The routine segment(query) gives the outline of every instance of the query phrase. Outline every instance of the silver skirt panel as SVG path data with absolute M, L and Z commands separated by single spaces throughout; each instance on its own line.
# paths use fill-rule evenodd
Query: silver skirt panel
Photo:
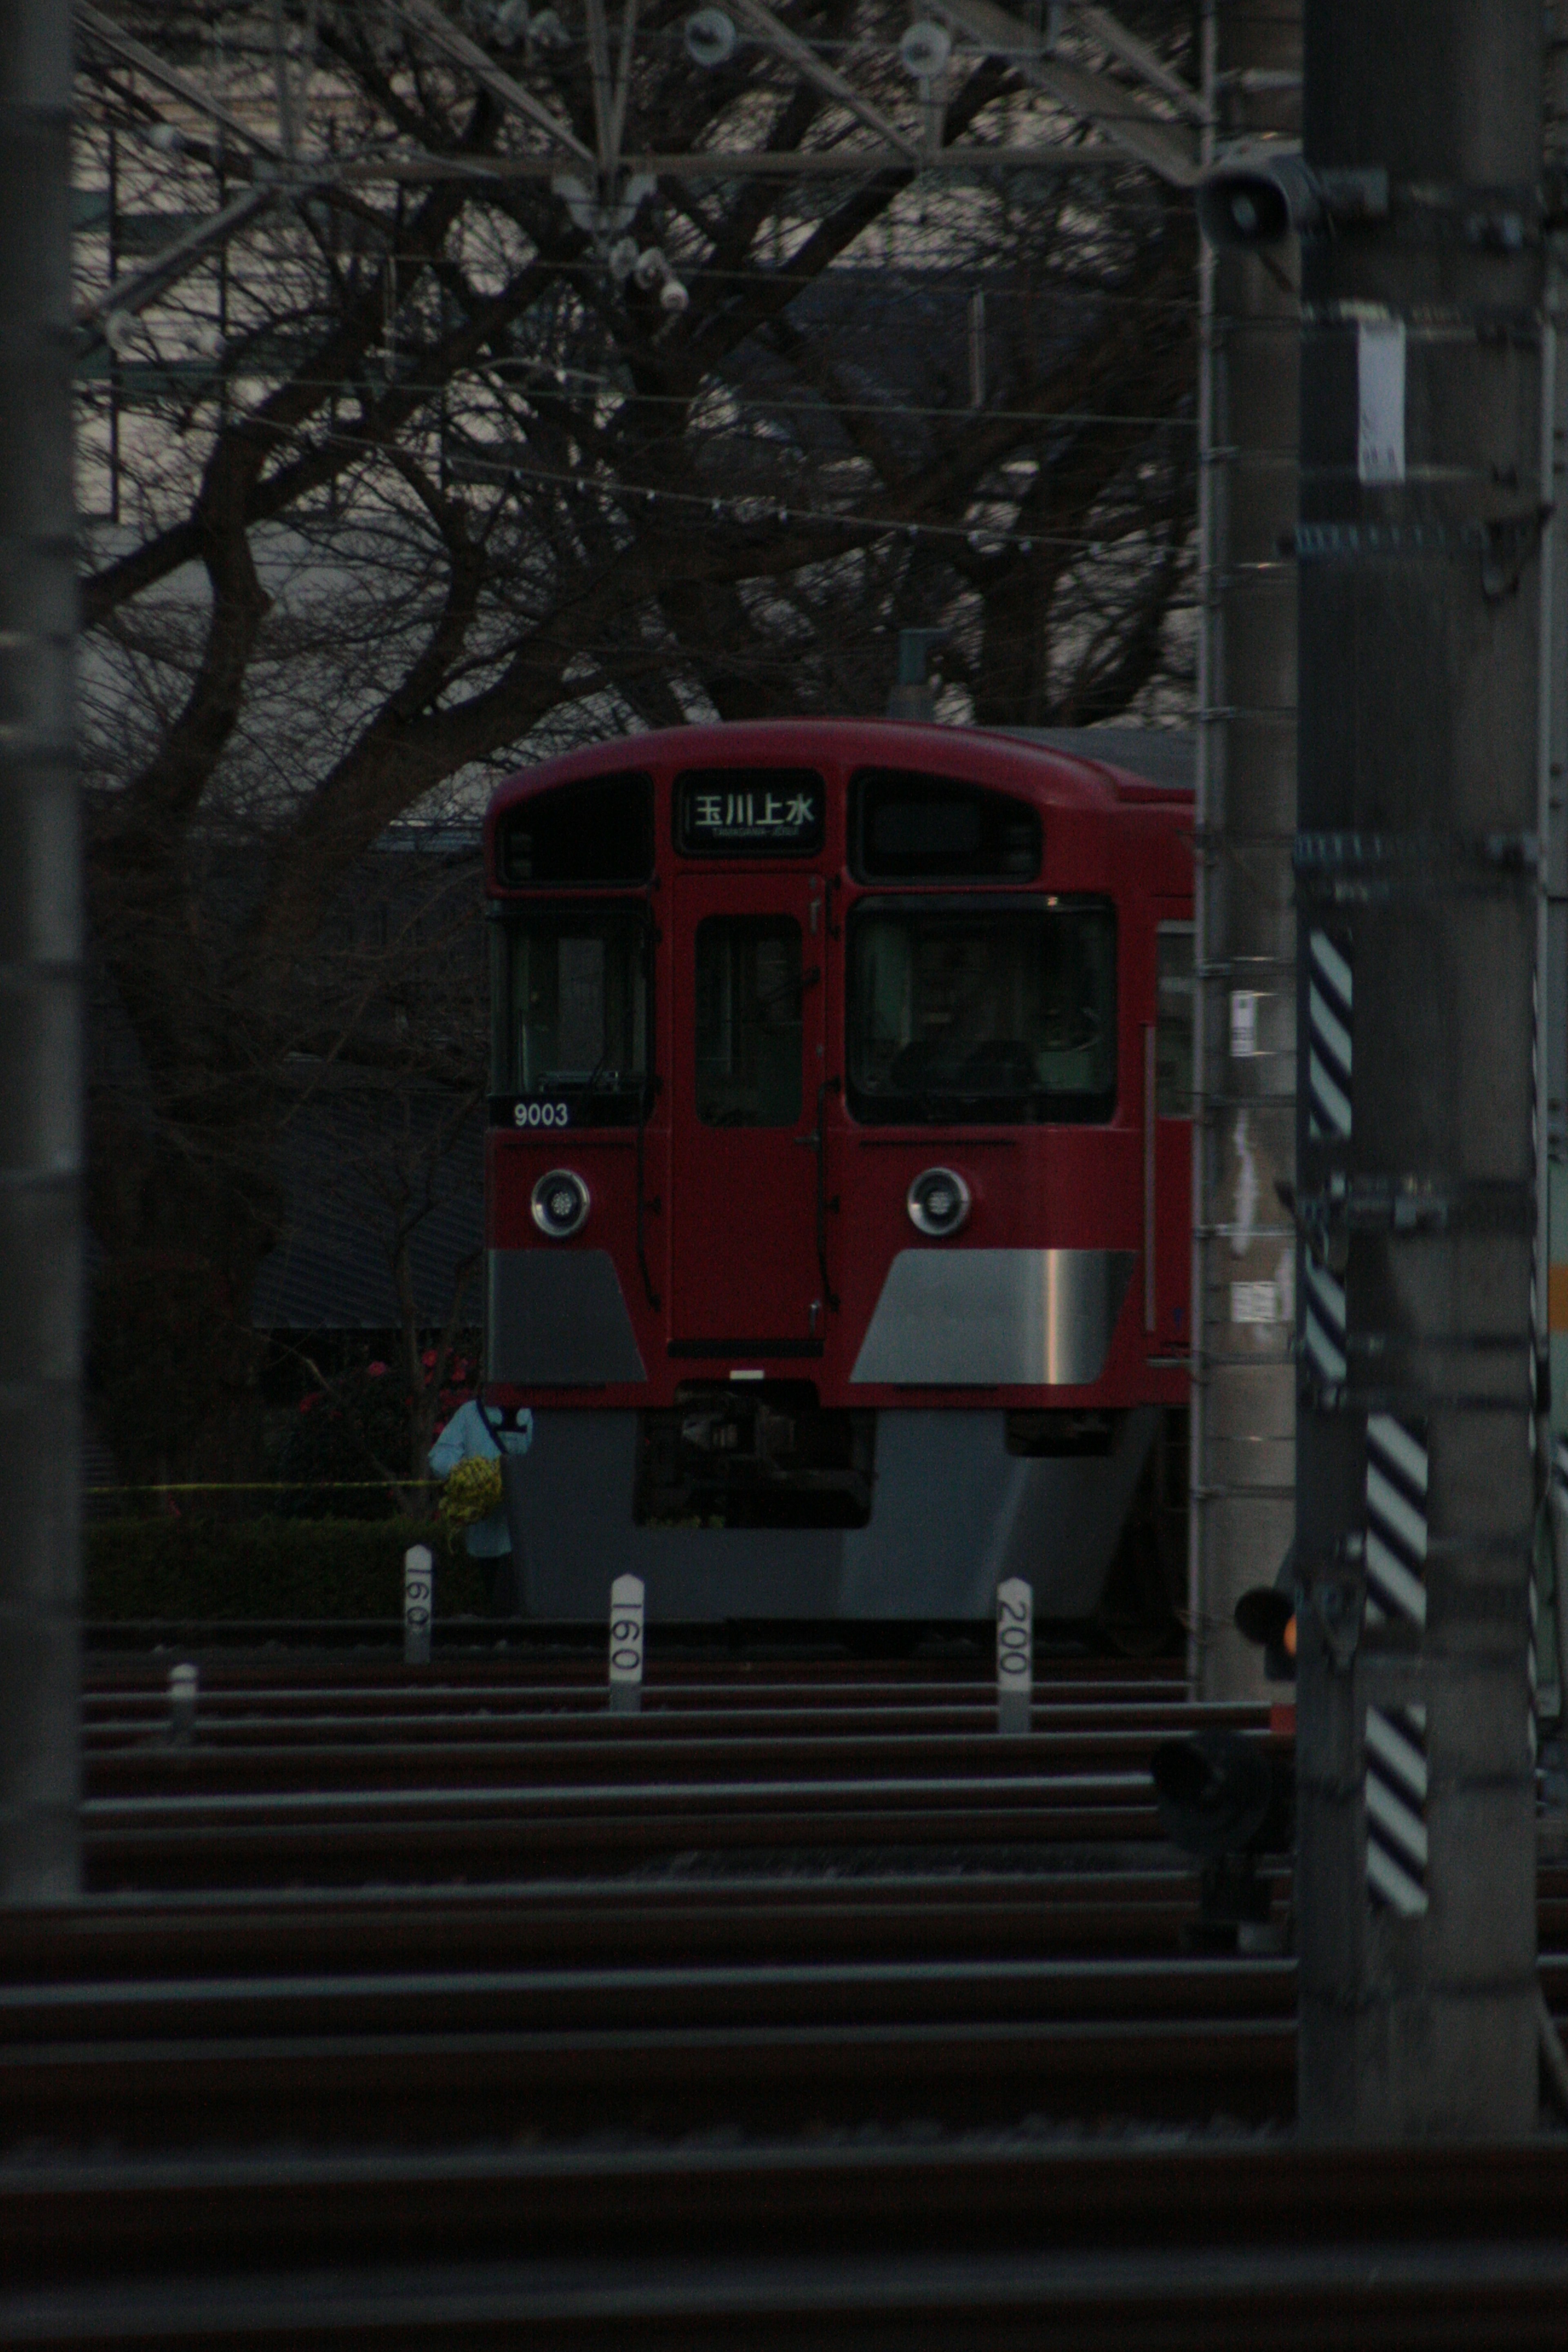
M 904 1249 L 893 1261 L 850 1379 L 858 1384 L 1084 1386 L 1099 1379 L 1130 1281 L 1134 1255 L 1128 1251 L 1056 1249 Z
M 487 1324 L 489 1376 L 496 1381 L 546 1385 L 644 1381 L 647 1376 L 615 1264 L 606 1250 L 549 1248 L 492 1251 L 488 1254 Z
M 645 1580 L 649 1622 L 755 1618 L 884 1620 L 973 1619 L 993 1615 L 997 1583 L 1016 1574 L 1031 1582 L 1038 1616 L 1082 1620 L 1095 1609 L 1159 1422 L 1159 1408 L 1142 1405 L 1122 1415 L 1110 1453 L 1098 1456 L 1024 1459 L 1006 1452 L 1005 1413 L 999 1410 L 879 1411 L 871 1523 L 862 1529 L 729 1529 L 639 1527 L 633 1522 L 638 1417 L 635 1411 L 537 1410 L 532 1449 L 505 1465 L 514 1546 L 522 1563 L 516 1596 L 523 1613 L 548 1618 L 605 1620 L 613 1578 L 629 1570 Z

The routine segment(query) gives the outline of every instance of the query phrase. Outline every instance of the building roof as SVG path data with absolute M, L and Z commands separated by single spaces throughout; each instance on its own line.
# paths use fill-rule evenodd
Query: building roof
M 377 1103 L 358 1095 L 309 1107 L 292 1120 L 280 1138 L 279 1170 L 289 1204 L 286 1235 L 262 1265 L 253 1294 L 251 1318 L 257 1328 L 274 1330 L 386 1330 L 402 1322 L 391 1255 L 400 1217 L 410 1221 L 408 1253 L 418 1320 L 424 1328 L 443 1326 L 466 1268 L 468 1280 L 460 1321 L 476 1325 L 481 1318 L 479 1265 L 483 1230 L 482 1117 L 475 1110 L 443 1150 L 441 1128 L 452 1107 L 438 1097 Z

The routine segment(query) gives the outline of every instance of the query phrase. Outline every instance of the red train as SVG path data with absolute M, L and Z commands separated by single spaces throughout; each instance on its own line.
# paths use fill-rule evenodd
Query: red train
M 487 1181 L 489 1403 L 535 1412 L 516 1604 L 531 1615 L 598 1617 L 616 1573 L 643 1575 L 650 1614 L 668 1619 L 971 1621 L 990 1614 L 1001 1578 L 1028 1576 L 1042 1618 L 1090 1617 L 1113 1571 L 1180 1589 L 1190 1276 L 1191 795 L 991 733 L 895 722 L 817 721 L 700 727 L 615 741 L 559 759 L 503 783 L 486 818 L 494 1015 Z

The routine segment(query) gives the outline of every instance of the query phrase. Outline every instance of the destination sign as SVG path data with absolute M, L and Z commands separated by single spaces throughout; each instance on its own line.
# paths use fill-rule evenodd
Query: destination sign
M 824 840 L 826 790 L 822 777 L 816 771 L 767 769 L 689 772 L 678 779 L 676 787 L 677 845 L 685 856 L 799 856 L 818 852 Z

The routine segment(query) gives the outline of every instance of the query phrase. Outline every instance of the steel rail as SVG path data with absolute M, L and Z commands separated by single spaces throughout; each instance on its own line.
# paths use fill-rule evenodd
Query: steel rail
M 931 2021 L 680 2027 L 300 2035 L 287 2038 L 44 2043 L 0 2050 L 0 2142 L 64 2147 L 110 2141 L 128 2149 L 265 2140 L 348 2147 L 378 2141 L 454 2146 L 530 2132 L 856 2129 L 869 2121 L 1002 2127 L 1029 2114 L 1206 2123 L 1217 2115 L 1256 2122 L 1289 2120 L 1293 2099 L 1296 2036 L 1291 2018 L 947 2019 Z
M 0 2164 L 0 2274 L 10 2281 L 82 2278 L 110 2268 L 121 2280 L 195 2265 L 273 2264 L 283 2247 L 294 2262 L 551 2255 L 682 2255 L 723 2248 L 732 2256 L 878 2250 L 883 2260 L 956 2247 L 973 2253 L 1021 2248 L 1037 2257 L 1183 2250 L 1424 2249 L 1443 2243 L 1544 2248 L 1567 2257 L 1561 2219 L 1568 2200 L 1568 2145 L 1559 2138 L 1490 2147 L 1411 2145 L 1393 2165 L 1383 2149 L 1312 2150 L 1289 2140 L 1160 2138 L 1106 2145 L 1072 2135 L 1060 2141 L 789 2143 L 720 2148 L 645 2139 L 623 2145 L 321 2156 L 265 2154 Z M 1269 2326 L 1266 2299 L 1253 2315 L 1260 2332 Z
M 325 2278 L 269 2268 L 237 2277 L 74 2285 L 0 2295 L 0 2327 L 11 2339 L 58 2347 L 220 2343 L 231 2352 L 288 2346 L 502 2347 L 512 2352 L 634 2352 L 634 2347 L 695 2352 L 1027 2352 L 1047 2343 L 1099 2352 L 1319 2352 L 1329 2342 L 1367 2352 L 1558 2352 L 1568 2280 L 1568 2248 L 1458 2240 L 1399 2250 L 1361 2237 L 1323 2250 L 1169 2248 L 1116 2253 L 907 2252 L 890 2264 L 882 2252 L 739 2260 L 652 2255 L 635 2263 L 605 2251 L 574 2261 L 400 2263 Z
M 1290 1959 L 984 1959 L 727 1965 L 390 1971 L 0 1986 L 0 2052 L 7 2057 L 46 2044 L 139 2043 L 155 2036 L 166 2049 L 192 2041 L 296 2043 L 307 2037 L 426 2036 L 438 2016 L 441 2040 L 473 2035 L 616 2032 L 634 2019 L 638 2032 L 905 2026 L 963 2023 L 1219 2020 L 1294 2017 L 1296 1966 Z
M 403 1888 L 394 1895 L 359 1890 L 163 1896 L 153 1900 L 93 1897 L 54 1910 L 0 1913 L 0 1983 L 55 1983 L 176 1974 L 220 1975 L 341 1969 L 689 1963 L 766 1956 L 773 1960 L 1048 1956 L 1072 1953 L 1172 1954 L 1198 1902 L 1195 1876 L 1177 1871 L 827 1877 L 555 1881 L 468 1888 Z
M 603 1691 L 606 1678 L 602 1638 L 591 1656 L 542 1661 L 484 1651 L 439 1658 L 427 1668 L 410 1668 L 400 1657 L 268 1653 L 241 1659 L 220 1652 L 204 1662 L 204 1687 L 213 1694 L 337 1689 L 346 1694 L 388 1690 L 413 1702 L 437 1693 L 511 1693 L 547 1699 Z M 994 1674 L 966 1661 L 962 1671 L 869 1669 L 813 1658 L 793 1671 L 777 1659 L 741 1665 L 726 1675 L 709 1659 L 684 1666 L 655 1649 L 646 1667 L 645 1693 L 665 1704 L 837 1706 L 985 1704 L 994 1694 Z M 1037 1705 L 1187 1705 L 1184 1687 L 1173 1677 L 1061 1677 L 1039 1671 L 1033 1685 Z M 170 1654 L 183 1646 L 171 1641 L 154 1659 L 119 1663 L 89 1659 L 83 1691 L 88 1704 L 138 1691 L 153 1696 L 165 1689 Z
M 391 1705 L 383 1694 L 237 1694 L 201 1691 L 197 1734 L 204 1741 L 289 1740 L 310 1730 L 328 1738 L 474 1736 L 525 1738 L 645 1740 L 723 1738 L 732 1733 L 777 1740 L 995 1732 L 996 1697 L 945 1706 L 850 1705 L 788 1707 L 773 1705 L 669 1706 L 658 1692 L 646 1692 L 642 1713 L 635 1718 L 608 1713 L 600 1689 L 570 1705 L 560 1699 L 502 1701 L 492 1693 L 458 1694 L 437 1690 L 402 1695 Z M 1034 1717 L 1039 1737 L 1135 1732 L 1156 1738 L 1209 1728 L 1268 1731 L 1268 1710 L 1247 1704 L 1194 1707 L 1183 1704 L 1146 1706 L 1036 1705 Z M 143 1739 L 168 1726 L 167 1686 L 114 1705 L 84 1705 L 84 1743 L 89 1748 Z
M 633 1782 L 626 1787 L 592 1781 L 429 1786 L 223 1794 L 191 1793 L 87 1800 L 82 1809 L 85 1824 L 100 1834 L 153 1825 L 229 1832 L 256 1821 L 280 1830 L 304 1824 L 382 1821 L 412 1823 L 436 1811 L 448 1816 L 456 1806 L 472 1821 L 595 1818 L 612 1809 L 632 1816 L 784 1815 L 805 1826 L 816 1815 L 845 1811 L 870 1820 L 915 1809 L 928 1816 L 990 1808 L 999 1821 L 1015 1811 L 1152 1815 L 1149 1776 L 1139 1771 L 1003 1774 L 994 1769 L 961 1778 L 932 1774 L 863 1775 L 805 1780 L 787 1777 Z
M 201 1647 L 205 1635 L 216 1645 L 212 1672 L 244 1679 L 313 1675 L 406 1683 L 459 1671 L 468 1680 L 552 1684 L 603 1677 L 605 1624 L 437 1617 L 432 1633 L 447 1654 L 417 1676 L 403 1665 L 401 1620 L 170 1620 L 90 1622 L 83 1628 L 89 1684 L 156 1679 L 171 1648 Z M 802 1626 L 790 1643 L 767 1639 L 761 1629 L 750 1649 L 728 1649 L 730 1628 L 658 1624 L 650 1674 L 669 1688 L 701 1683 L 732 1690 L 770 1681 L 784 1686 L 816 1684 L 826 1689 L 923 1686 L 943 1692 L 965 1684 L 980 1691 L 988 1686 L 992 1637 L 971 1634 L 963 1654 L 857 1658 L 844 1654 L 842 1628 Z M 1037 1652 L 1037 1690 L 1115 1690 L 1167 1698 L 1185 1692 L 1180 1661 L 1069 1657 Z M 115 1634 L 113 1648 L 100 1646 L 98 1634 Z
M 965 1781 L 919 1777 L 813 1782 L 772 1780 L 617 1785 L 521 1785 L 382 1790 L 89 1799 L 82 1807 L 84 1873 L 91 1888 L 383 1881 L 628 1867 L 660 1856 L 731 1850 L 1063 1845 L 1100 1847 L 1142 1842 L 1161 1853 L 1160 1830 L 1144 1774 L 982 1777 Z
M 281 1798 L 296 1792 L 478 1790 L 501 1783 L 516 1792 L 548 1790 L 563 1782 L 598 1789 L 714 1784 L 720 1779 L 815 1787 L 864 1783 L 996 1789 L 1026 1780 L 1038 1788 L 1104 1782 L 1110 1800 L 1150 1803 L 1149 1761 L 1163 1734 L 1140 1731 L 999 1736 L 994 1727 L 985 1733 L 876 1734 L 789 1740 L 735 1732 L 727 1738 L 684 1739 L 613 1736 L 604 1739 L 322 1739 L 318 1736 L 254 1744 L 184 1739 L 89 1749 L 84 1758 L 86 1792 L 101 1801 L 164 1796 L 228 1797 L 258 1792 Z

